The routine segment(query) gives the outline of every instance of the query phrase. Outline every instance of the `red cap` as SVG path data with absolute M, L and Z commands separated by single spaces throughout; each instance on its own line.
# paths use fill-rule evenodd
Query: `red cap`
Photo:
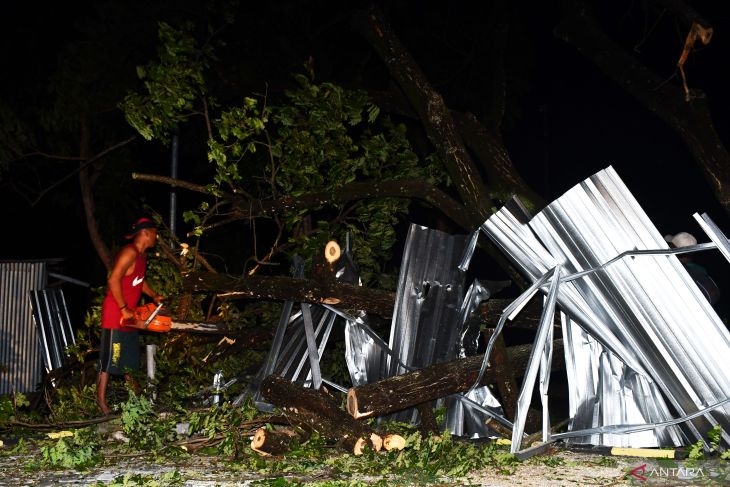
M 147 228 L 152 228 L 156 229 L 157 225 L 151 219 L 143 217 L 137 220 L 132 227 L 132 232 L 124 237 L 127 239 L 131 239 L 141 230 Z

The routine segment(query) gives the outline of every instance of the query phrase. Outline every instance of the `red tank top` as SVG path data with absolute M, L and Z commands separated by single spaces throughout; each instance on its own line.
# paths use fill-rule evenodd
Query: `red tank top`
M 146 267 L 146 254 L 137 253 L 134 263 L 134 267 L 133 272 L 129 275 L 123 276 L 121 280 L 121 288 L 125 303 L 134 311 L 134 308 L 138 303 L 141 297 Z M 135 330 L 120 325 L 121 311 L 110 290 L 108 290 L 102 306 L 102 327 L 109 329 L 119 329 L 123 331 L 131 331 Z M 137 252 L 136 248 L 131 245 L 130 246 Z

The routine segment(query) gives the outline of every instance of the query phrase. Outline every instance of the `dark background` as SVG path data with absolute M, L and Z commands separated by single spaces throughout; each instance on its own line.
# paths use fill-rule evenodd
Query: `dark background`
M 601 73 L 591 63 L 552 33 L 560 15 L 557 2 L 393 2 L 381 2 L 397 33 L 450 107 L 482 115 L 490 112 L 490 70 L 487 33 L 499 26 L 500 10 L 509 3 L 507 108 L 501 131 L 511 156 L 525 180 L 549 202 L 598 170 L 612 164 L 662 234 L 688 231 L 707 241 L 691 216 L 693 212 L 706 212 L 728 233 L 730 220 L 716 200 L 681 140 L 662 122 Z M 205 2 L 87 2 L 29 2 L 13 5 L 0 19 L 2 59 L 1 98 L 16 109 L 48 106 L 55 96 L 49 87 L 55 72 L 65 67 L 61 52 L 74 42 L 92 40 L 100 32 L 121 32 L 119 46 L 99 60 L 99 71 L 109 71 L 120 84 L 119 94 L 138 87 L 133 66 L 147 62 L 156 53 L 156 21 L 183 18 L 205 23 Z M 272 97 L 292 84 L 291 73 L 300 72 L 303 63 L 312 61 L 317 81 L 333 80 L 346 86 L 382 90 L 391 84 L 386 70 L 369 46 L 349 26 L 350 13 L 359 3 L 282 1 L 239 4 L 236 24 L 225 33 L 227 45 L 219 54 L 227 75 L 217 89 L 230 99 L 266 91 Z M 4 237 L 0 246 L 0 259 L 63 257 L 66 274 L 101 286 L 106 276 L 87 235 L 77 180 L 74 176 L 31 206 L 28 187 L 44 188 L 74 169 L 76 163 L 26 160 L 10 164 L 0 175 L 0 207 Z M 675 68 L 687 31 L 686 26 L 650 1 L 595 2 L 596 15 L 605 31 L 670 83 L 679 83 Z M 724 2 L 696 1 L 691 4 L 713 24 L 715 33 L 710 46 L 695 49 L 686 66 L 689 83 L 707 94 L 717 130 L 727 146 L 730 129 L 728 110 L 730 14 Z M 101 185 L 97 213 L 106 240 L 119 246 L 123 233 L 147 203 L 167 216 L 168 194 L 165 188 L 139 183 L 120 176 Z M 125 153 L 128 162 L 118 170 L 121 175 L 136 171 L 161 174 L 169 173 L 169 147 L 137 140 Z M 211 169 L 205 164 L 204 148 L 191 134 L 200 127 L 181 128 L 179 178 L 204 183 Z M 726 264 L 716 251 L 698 257 L 724 289 L 730 289 Z M 196 204 L 195 197 L 180 191 L 180 212 Z M 109 116 L 121 134 L 124 130 L 120 113 L 110 104 Z M 499 269 L 484 262 L 485 279 L 502 279 Z M 243 245 L 240 231 L 231 231 L 224 236 L 236 245 Z M 427 212 L 414 210 L 413 220 L 428 224 Z

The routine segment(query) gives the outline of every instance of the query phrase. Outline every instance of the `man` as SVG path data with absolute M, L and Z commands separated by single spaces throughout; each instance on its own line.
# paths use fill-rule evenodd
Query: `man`
M 689 254 L 681 254 L 677 255 L 678 258 L 710 304 L 714 306 L 719 301 L 720 293 L 718 286 L 708 273 L 705 268 L 699 265 L 692 260 L 692 256 Z M 666 235 L 665 238 L 671 248 L 679 248 L 697 245 L 697 240 L 692 234 L 685 232 L 681 232 L 675 235 Z
M 137 330 L 124 326 L 125 320 L 133 319 L 133 313 L 143 293 L 152 298 L 156 304 L 165 299 L 153 291 L 145 281 L 146 261 L 145 251 L 154 246 L 157 239 L 157 230 L 153 220 L 141 217 L 133 226 L 131 234 L 125 237 L 133 242 L 123 247 L 117 256 L 108 280 L 108 290 L 102 306 L 102 328 L 99 373 L 97 384 L 97 400 L 103 414 L 108 415 L 111 411 L 106 402 L 106 390 L 110 374 L 124 375 L 127 381 L 136 391 L 138 387 L 127 371 L 139 368 L 139 339 Z

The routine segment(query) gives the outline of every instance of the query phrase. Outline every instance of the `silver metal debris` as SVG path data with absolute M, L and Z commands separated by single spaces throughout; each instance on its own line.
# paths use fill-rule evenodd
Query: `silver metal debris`
M 668 248 L 667 244 L 613 169 L 609 167 L 574 187 L 531 219 L 517 202 L 507 205 L 485 222 L 482 229 L 532 281 L 538 282 L 551 270 L 562 268 L 556 302 L 568 319 L 563 321 L 564 345 L 571 389 L 572 436 L 601 434 L 599 443 L 631 446 L 666 446 L 684 444 L 702 439 L 714 424 L 721 424 L 725 443 L 730 439 L 730 408 L 724 402 L 730 395 L 730 369 L 724 366 L 724 360 L 730 353 L 730 334 L 679 261 Z M 645 434 L 625 433 L 642 430 L 641 423 L 658 425 Z M 678 427 L 673 425 L 672 416 L 692 417 Z M 536 342 L 535 354 L 542 354 L 545 347 Z M 700 415 L 695 414 L 711 405 L 716 408 Z M 558 276 L 553 274 L 551 289 L 555 289 Z M 522 390 L 533 387 L 526 379 Z M 547 282 L 538 284 L 544 294 Z M 518 441 L 513 443 L 513 452 L 520 448 Z

